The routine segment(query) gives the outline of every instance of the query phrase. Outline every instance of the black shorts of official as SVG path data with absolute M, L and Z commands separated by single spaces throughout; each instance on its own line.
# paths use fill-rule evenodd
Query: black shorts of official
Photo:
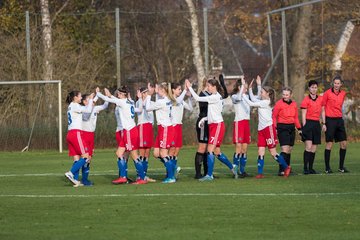
M 325 134 L 326 142 L 333 142 L 335 139 L 335 142 L 347 141 L 347 138 L 344 121 L 342 118 L 336 118 L 326 117 L 326 130 Z
M 203 118 L 201 117 L 199 117 L 196 122 L 196 126 L 197 138 L 199 143 L 208 143 L 208 132 L 209 134 L 208 122 L 206 121 L 205 120 L 203 128 L 199 128 L 198 123 L 199 125 L 199 121 Z
M 303 142 L 308 141 L 312 141 L 312 144 L 317 145 L 321 144 L 321 126 L 319 121 L 312 120 L 306 119 L 306 123 L 302 128 L 302 140 Z
M 278 123 L 277 126 L 277 134 L 280 145 L 281 146 L 287 145 L 292 146 L 294 146 L 295 138 L 295 125 L 293 124 L 288 124 Z

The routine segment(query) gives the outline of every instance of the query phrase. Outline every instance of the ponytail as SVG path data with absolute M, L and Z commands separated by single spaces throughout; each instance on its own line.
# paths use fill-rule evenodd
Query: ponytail
M 210 79 L 206 82 L 209 84 L 213 86 L 216 86 L 217 91 L 224 99 L 224 94 L 223 89 L 220 84 L 218 80 L 214 79 Z
M 173 95 L 172 92 L 172 88 L 170 83 L 163 82 L 158 86 L 161 88 L 165 90 L 169 99 L 170 99 L 173 105 L 176 105 L 176 100 Z
M 270 106 L 272 107 L 276 104 L 275 103 L 276 94 L 274 89 L 268 86 L 265 86 L 261 89 L 264 89 L 269 95 L 270 102 Z
M 69 92 L 66 98 L 66 103 L 69 104 L 72 102 L 73 102 L 74 97 L 78 95 L 80 92 L 80 91 L 75 90 L 70 92 Z
M 85 106 L 84 102 L 89 96 L 89 94 L 83 94 L 82 96 L 81 103 L 80 104 L 84 106 Z
M 242 84 L 241 83 L 241 79 L 238 79 L 235 84 L 232 92 L 232 95 L 237 94 L 239 92 L 239 88 Z
M 167 90 L 168 96 L 171 101 L 174 107 L 176 104 L 176 99 L 173 95 L 172 90 L 171 83 L 166 84 L 168 85 Z

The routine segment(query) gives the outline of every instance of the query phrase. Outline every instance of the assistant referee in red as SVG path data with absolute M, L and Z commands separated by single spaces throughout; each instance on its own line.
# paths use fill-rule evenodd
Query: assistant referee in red
M 325 131 L 325 137 L 326 143 L 324 155 L 325 165 L 325 173 L 328 174 L 332 173 L 330 165 L 330 160 L 331 150 L 333 145 L 333 141 L 340 143 L 339 158 L 339 167 L 338 172 L 345 173 L 349 172 L 344 166 L 345 157 L 346 153 L 347 141 L 347 137 L 343 117 L 342 108 L 346 94 L 345 90 L 341 90 L 343 83 L 342 77 L 338 75 L 333 78 L 332 83 L 332 88 L 329 89 L 324 93 L 322 103 L 322 117 L 323 125 L 322 130 Z

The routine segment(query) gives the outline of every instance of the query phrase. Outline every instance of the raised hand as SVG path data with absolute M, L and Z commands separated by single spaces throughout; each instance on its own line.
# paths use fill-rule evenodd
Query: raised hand
M 104 88 L 105 95 L 109 97 L 111 96 L 111 95 L 110 91 L 106 88 Z
M 251 89 L 253 85 L 254 80 L 253 78 L 249 85 L 250 90 Z
M 257 85 L 261 85 L 261 78 L 258 74 L 256 80 Z
M 100 92 L 100 88 L 98 87 L 96 87 L 95 91 L 96 93 Z
M 189 80 L 187 78 L 185 81 L 185 85 L 186 89 L 188 89 L 192 86 Z
M 139 89 L 138 88 L 137 93 L 136 95 L 138 99 L 142 98 L 142 95 Z

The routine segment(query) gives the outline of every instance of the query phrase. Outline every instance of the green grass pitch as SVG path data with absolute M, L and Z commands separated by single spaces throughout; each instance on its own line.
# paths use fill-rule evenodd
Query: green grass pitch
M 298 175 L 285 178 L 276 176 L 277 166 L 268 153 L 265 157 L 265 178 L 257 180 L 253 177 L 244 179 L 232 179 L 229 170 L 217 161 L 215 167 L 215 174 L 219 177 L 212 182 L 201 183 L 194 179 L 193 161 L 195 152 L 195 147 L 184 147 L 180 153 L 179 164 L 183 169 L 176 184 L 162 184 L 161 180 L 164 176 L 164 167 L 152 157 L 148 174 L 159 182 L 145 185 L 112 185 L 110 181 L 117 176 L 117 167 L 113 149 L 97 150 L 91 168 L 90 179 L 96 184 L 92 187 L 73 188 L 66 180 L 64 174 L 73 163 L 66 153 L 60 154 L 53 151 L 33 151 L 25 153 L 7 152 L 0 152 L 0 239 L 152 239 L 309 239 L 360 239 L 360 145 L 352 142 L 348 148 L 345 165 L 351 172 L 347 174 L 336 173 L 329 175 L 322 174 L 305 176 L 301 174 L 303 145 L 299 144 L 295 146 L 292 156 L 292 168 Z M 252 145 L 249 149 L 247 171 L 254 175 L 256 171 L 256 147 Z M 323 172 L 323 144 L 317 152 L 314 169 Z M 338 145 L 335 145 L 331 157 L 332 170 L 337 173 L 338 161 Z M 223 146 L 223 152 L 232 159 L 233 145 Z M 129 163 L 129 177 L 135 177 L 134 165 Z

